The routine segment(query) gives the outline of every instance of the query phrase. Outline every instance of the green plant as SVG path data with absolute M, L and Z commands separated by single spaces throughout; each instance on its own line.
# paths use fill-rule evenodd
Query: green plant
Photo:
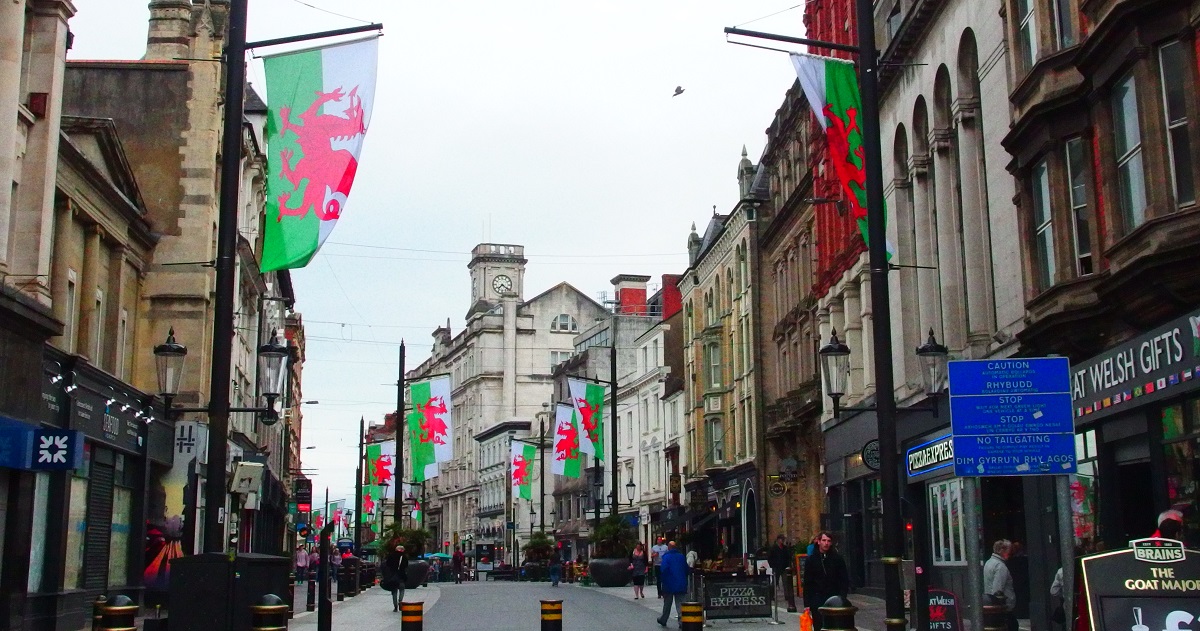
M 555 542 L 547 535 L 541 532 L 537 532 L 532 535 L 528 543 L 523 546 L 522 550 L 529 561 L 537 561 L 549 558 L 555 547 Z
M 595 532 L 596 548 L 595 558 L 623 558 L 628 556 L 638 541 L 636 531 L 619 516 L 615 515 L 602 519 Z
M 425 553 L 430 534 L 427 530 L 403 528 L 396 524 L 392 524 L 387 527 L 383 533 L 382 540 L 387 542 L 387 550 L 393 549 L 397 545 L 404 545 L 406 554 L 409 558 L 417 558 Z

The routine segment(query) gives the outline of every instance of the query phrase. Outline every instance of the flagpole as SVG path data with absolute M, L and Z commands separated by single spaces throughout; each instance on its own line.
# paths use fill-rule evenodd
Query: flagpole
M 544 408 L 546 412 L 542 417 L 540 425 L 540 434 L 538 446 L 539 450 L 540 474 L 540 492 L 541 496 L 539 502 L 539 525 L 540 533 L 544 535 L 545 529 L 545 512 L 544 508 L 545 492 L 545 441 L 546 419 L 548 415 L 549 405 L 544 403 Z
M 611 390 L 610 413 L 611 440 L 612 450 L 610 468 L 611 466 L 611 515 L 615 517 L 618 513 L 618 501 L 617 490 L 619 482 L 618 459 L 618 435 L 617 398 L 618 394 L 617 371 L 617 344 L 618 316 L 620 308 L 619 303 L 614 305 L 614 310 L 612 316 L 610 350 L 610 386 Z
M 395 439 L 396 443 L 393 469 L 397 485 L 393 500 L 393 520 L 397 528 L 401 527 L 401 504 L 403 492 L 403 450 L 404 402 L 403 396 L 405 384 L 405 343 L 402 338 L 399 351 L 398 378 L 396 396 Z
M 358 468 L 356 474 L 356 498 L 354 523 L 352 525 L 353 530 L 354 554 L 359 556 L 361 548 L 361 529 L 363 501 L 364 451 L 365 417 L 360 416 L 360 420 L 358 450 Z

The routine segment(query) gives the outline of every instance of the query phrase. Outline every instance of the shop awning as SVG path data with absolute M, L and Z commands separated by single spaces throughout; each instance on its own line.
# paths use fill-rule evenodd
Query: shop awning
M 80 468 L 83 462 L 83 435 L 81 431 L 42 428 L 0 415 L 0 467 L 27 470 L 72 470 Z

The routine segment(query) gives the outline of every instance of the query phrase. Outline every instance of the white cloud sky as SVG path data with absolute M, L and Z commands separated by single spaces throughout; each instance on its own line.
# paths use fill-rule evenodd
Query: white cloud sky
M 377 421 L 395 408 L 397 342 L 406 338 L 409 368 L 428 357 L 432 328 L 449 320 L 456 333 L 461 327 L 471 291 L 466 266 L 472 246 L 482 242 L 522 244 L 527 255 L 526 298 L 564 280 L 596 298 L 617 273 L 661 275 L 686 269 L 686 240 L 693 221 L 701 231 L 714 209 L 726 213 L 737 200 L 736 169 L 743 144 L 755 161 L 765 145 L 765 132 L 795 76 L 786 55 L 727 44 L 722 29 L 782 11 L 745 28 L 802 36 L 802 9 L 785 1 L 649 0 L 566 2 L 558 0 L 399 2 L 387 0 L 250 0 L 248 39 L 255 40 L 340 28 L 362 23 L 314 9 L 306 4 L 384 25 L 375 109 L 346 213 L 323 250 L 306 269 L 294 270 L 298 309 L 305 317 L 308 339 L 303 398 L 321 402 L 304 408 L 304 466 L 314 468 L 317 496 L 328 485 L 332 499 L 352 497 L 358 418 Z M 72 59 L 137 59 L 144 53 L 148 14 L 145 1 L 80 0 L 70 26 L 75 35 Z M 261 62 L 256 60 L 248 76 L 263 94 Z M 672 98 L 677 84 L 687 91 Z

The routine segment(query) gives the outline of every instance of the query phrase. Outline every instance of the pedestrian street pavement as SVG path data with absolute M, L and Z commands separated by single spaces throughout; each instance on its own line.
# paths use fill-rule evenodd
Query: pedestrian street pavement
M 611 588 L 585 587 L 579 584 L 562 584 L 555 588 L 544 582 L 502 582 L 431 583 L 426 587 L 405 591 L 405 602 L 424 602 L 424 631 L 536 631 L 540 625 L 540 603 L 542 599 L 563 600 L 563 630 L 602 628 L 606 631 L 654 631 L 661 628 L 656 623 L 663 601 L 657 599 L 653 586 L 646 586 L 646 599 L 633 600 L 631 587 Z M 390 594 L 377 587 L 333 604 L 333 629 L 339 631 L 399 631 L 401 614 L 392 611 Z M 757 629 L 799 629 L 799 615 L 789 614 L 781 602 L 778 625 L 772 625 L 770 619 L 708 621 L 706 626 L 715 630 L 750 631 Z M 883 604 L 880 599 L 852 594 L 850 599 L 860 610 L 855 620 L 861 631 L 883 631 Z M 310 631 L 317 629 L 317 612 L 304 612 L 304 585 L 296 589 L 296 612 L 289 628 Z M 673 611 L 668 629 L 678 629 L 678 622 Z

